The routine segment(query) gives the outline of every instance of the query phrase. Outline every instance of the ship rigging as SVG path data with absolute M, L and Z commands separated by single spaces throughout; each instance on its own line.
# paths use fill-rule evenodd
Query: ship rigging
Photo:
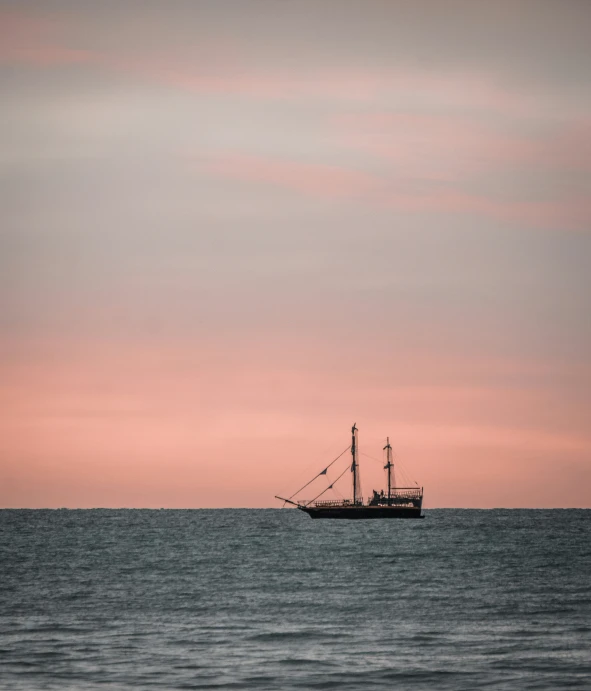
M 423 518 L 422 509 L 423 487 L 396 487 L 392 449 L 388 437 L 386 446 L 382 450 L 386 452 L 387 492 L 373 490 L 373 495 L 364 503 L 362 494 L 359 467 L 358 430 L 355 423 L 351 430 L 351 444 L 319 473 L 288 498 L 276 496 L 277 499 L 294 506 L 303 511 L 313 518 L 340 519 L 407 518 Z M 347 451 L 351 452 L 351 465 L 346 467 L 331 484 L 310 501 L 299 502 L 292 499 L 321 476 L 326 476 L 330 467 L 335 464 Z M 352 499 L 334 500 L 321 500 L 320 498 L 333 487 L 348 472 L 352 472 Z

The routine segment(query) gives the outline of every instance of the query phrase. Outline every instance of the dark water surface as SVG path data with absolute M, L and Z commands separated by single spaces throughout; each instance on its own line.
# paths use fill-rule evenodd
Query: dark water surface
M 315 521 L 295 510 L 232 510 L 152 511 L 148 510 L 22 511 L 0 510 L 0 688 L 13 690 L 242 689 L 535 689 L 591 688 L 591 511 L 575 510 L 431 510 L 423 521 Z

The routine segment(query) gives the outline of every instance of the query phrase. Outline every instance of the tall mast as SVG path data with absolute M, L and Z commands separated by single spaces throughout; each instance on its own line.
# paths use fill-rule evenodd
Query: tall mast
M 384 448 L 387 452 L 387 464 L 383 467 L 387 469 L 388 477 L 388 506 L 391 502 L 392 474 L 392 470 L 393 466 L 392 459 L 392 448 L 389 442 L 389 437 L 387 437 L 387 444 Z
M 351 470 L 353 474 L 353 503 L 356 505 L 360 499 L 362 500 L 360 488 L 357 452 L 357 429 L 354 422 L 352 429 L 352 441 L 351 445 L 352 463 Z

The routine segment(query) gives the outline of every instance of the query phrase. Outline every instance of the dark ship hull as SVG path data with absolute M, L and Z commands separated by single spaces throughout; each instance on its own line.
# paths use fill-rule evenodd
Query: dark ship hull
M 409 508 L 381 506 L 337 507 L 298 507 L 303 511 L 309 515 L 313 519 L 381 519 L 393 518 L 400 519 L 412 519 L 424 518 L 420 508 L 410 507 Z

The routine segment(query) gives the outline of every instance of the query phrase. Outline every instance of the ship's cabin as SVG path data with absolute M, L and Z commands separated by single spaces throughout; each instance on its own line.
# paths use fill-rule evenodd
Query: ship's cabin
M 412 506 L 420 509 L 422 502 L 422 490 L 413 488 L 397 488 L 390 491 L 390 498 L 383 490 L 379 491 L 373 490 L 373 496 L 368 499 L 368 506 Z

